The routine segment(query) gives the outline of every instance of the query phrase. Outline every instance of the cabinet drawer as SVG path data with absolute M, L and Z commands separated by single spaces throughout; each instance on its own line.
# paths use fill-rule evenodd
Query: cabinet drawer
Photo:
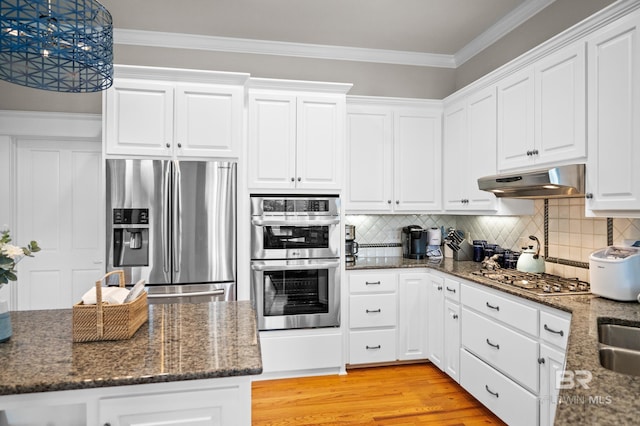
M 538 402 L 536 397 L 465 350 L 461 350 L 460 384 L 486 407 L 508 424 L 513 425 L 538 425 Z
M 350 296 L 349 324 L 351 328 L 375 327 L 396 326 L 397 320 L 397 298 L 395 294 L 373 294 L 369 295 L 354 295 Z
M 562 349 L 566 349 L 570 325 L 570 318 L 569 314 L 564 318 L 558 315 L 555 315 L 541 310 L 540 315 L 540 323 L 539 325 L 540 335 L 543 341 L 550 343 L 557 346 Z
M 512 327 L 516 328 L 534 336 L 538 336 L 538 310 L 517 301 L 496 294 L 492 292 L 474 287 L 469 285 L 462 284 L 461 296 L 462 304 L 475 310 L 489 317 L 494 318 Z
M 397 275 L 394 273 L 384 273 L 376 272 L 378 273 L 354 274 L 352 273 L 349 278 L 350 293 L 366 293 L 389 292 L 395 292 L 397 287 Z
M 444 294 L 447 299 L 457 302 L 459 302 L 460 298 L 460 282 L 449 278 L 445 278 L 444 285 Z
M 397 335 L 395 329 L 387 330 L 355 331 L 350 333 L 349 351 L 350 355 L 350 364 L 361 364 L 387 362 L 391 362 L 396 360 L 396 341 Z
M 532 391 L 538 393 L 538 342 L 473 312 L 463 307 L 462 340 L 462 345 L 467 349 L 492 366 L 504 373 Z

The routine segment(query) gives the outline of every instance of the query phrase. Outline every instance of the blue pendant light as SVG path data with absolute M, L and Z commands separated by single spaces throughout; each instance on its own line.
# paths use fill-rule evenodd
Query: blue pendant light
M 46 90 L 62 92 L 96 92 L 109 88 L 113 80 L 113 32 L 112 17 L 105 7 L 95 0 L 0 0 L 0 79 L 21 85 Z

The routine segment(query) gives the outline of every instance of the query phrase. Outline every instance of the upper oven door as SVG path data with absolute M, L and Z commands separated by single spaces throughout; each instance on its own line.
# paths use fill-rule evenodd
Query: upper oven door
M 272 217 L 253 217 L 251 221 L 252 225 L 251 244 L 251 258 L 255 260 L 274 259 L 309 258 L 336 258 L 340 256 L 340 237 L 339 218 L 307 219 L 292 218 L 288 219 Z
M 301 258 L 338 258 L 340 254 L 340 227 L 339 198 L 335 196 L 294 196 L 290 195 L 276 196 L 251 196 L 251 259 L 258 260 L 290 259 Z

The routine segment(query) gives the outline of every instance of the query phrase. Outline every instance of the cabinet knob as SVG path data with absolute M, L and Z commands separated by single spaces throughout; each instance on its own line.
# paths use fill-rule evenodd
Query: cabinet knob
M 391 204 L 391 200 L 388 200 L 387 203 L 390 204 Z
M 166 148 L 170 148 L 171 144 L 170 146 L 170 143 L 166 143 Z
M 294 182 L 295 180 L 295 178 L 293 177 L 291 177 L 291 182 Z
M 177 144 L 178 148 L 181 148 L 182 147 L 181 143 L 179 143 Z
M 452 317 L 454 319 L 458 319 L 459 315 L 458 317 L 458 314 L 453 314 Z
M 533 155 L 539 155 L 539 153 L 538 149 L 534 149 L 532 152 Z
M 103 426 L 110 426 L 112 425 L 108 422 L 106 422 L 106 424 L 105 422 Z
M 397 200 L 395 202 L 397 206 L 399 204 L 399 200 Z
M 297 179 L 299 183 L 301 181 L 301 177 L 299 177 Z
M 538 362 L 540 365 L 545 364 L 545 359 L 543 357 L 539 357 L 541 358 L 538 358 Z
M 443 287 L 442 286 L 438 286 L 437 289 L 439 291 L 441 291 Z
M 526 153 L 527 156 L 529 156 L 533 155 L 532 151 L 528 150 Z
M 591 199 L 593 198 L 593 194 L 591 193 L 587 193 L 585 196 L 586 199 Z

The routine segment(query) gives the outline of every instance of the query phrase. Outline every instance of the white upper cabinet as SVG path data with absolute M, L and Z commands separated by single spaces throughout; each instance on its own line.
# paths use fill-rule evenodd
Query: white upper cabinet
M 245 74 L 224 73 L 127 66 L 116 65 L 113 86 L 103 94 L 105 154 L 110 155 L 131 155 L 205 157 L 238 157 L 240 149 L 242 136 Z
M 587 213 L 632 216 L 638 217 L 640 213 L 640 177 L 638 166 L 640 162 L 640 121 L 637 116 L 640 105 L 640 15 L 636 12 L 599 30 L 588 39 L 589 145 L 589 157 L 587 165 Z
M 586 157 L 585 118 L 585 51 L 584 44 L 579 42 L 570 45 L 537 61 L 532 65 L 500 80 L 498 84 L 498 161 L 497 166 L 499 171 L 528 168 L 545 164 L 560 163 L 572 161 L 584 161 Z
M 343 150 L 344 140 L 345 94 L 352 85 L 327 83 L 325 92 L 312 93 L 308 91 L 286 90 L 286 82 L 274 80 L 280 90 L 263 89 L 270 85 L 269 80 L 256 78 L 251 87 L 260 87 L 249 91 L 248 175 L 250 188 L 261 189 L 320 189 L 339 190 L 342 186 Z M 308 89 L 323 89 L 322 83 L 309 83 Z
M 472 211 L 495 212 L 498 207 L 498 202 L 495 196 L 488 192 L 479 190 L 477 183 L 478 178 L 496 173 L 496 90 L 494 86 L 472 95 L 445 108 L 444 117 L 444 130 L 443 157 L 444 161 L 443 176 L 444 208 L 448 211 Z
M 426 212 L 441 211 L 441 102 L 417 102 L 380 98 L 355 98 L 350 98 L 347 110 L 347 151 L 346 160 L 347 188 L 345 202 L 346 210 L 353 212 L 387 213 L 398 212 Z

